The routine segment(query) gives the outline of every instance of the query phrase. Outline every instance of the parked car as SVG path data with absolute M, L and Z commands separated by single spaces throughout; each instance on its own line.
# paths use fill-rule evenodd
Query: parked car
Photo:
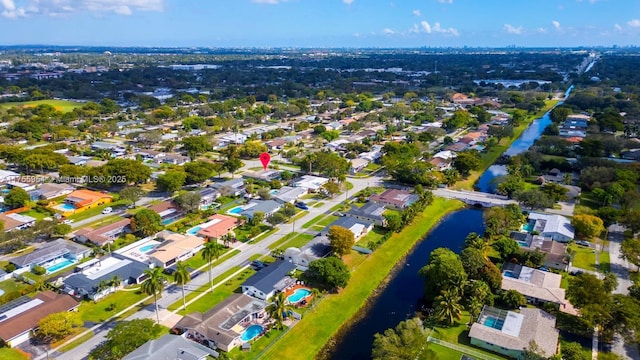
M 75 221 L 73 220 L 67 219 L 63 221 L 63 224 L 65 224 L 69 225 L 73 223 Z
M 575 276 L 577 276 L 582 274 L 585 272 L 578 270 L 574 270 L 570 272 L 570 275 Z
M 114 210 L 110 207 L 105 207 L 107 208 L 103 209 L 102 214 L 109 214 Z
M 258 260 L 254 260 L 249 264 L 257 270 L 259 270 L 267 266 L 264 262 Z
M 347 215 L 341 212 L 335 212 L 334 215 L 341 217 L 343 217 Z
M 302 202 L 296 202 L 295 205 L 298 208 L 303 210 L 307 210 L 309 209 L 306 203 Z
M 576 244 L 580 246 L 590 247 L 591 244 L 588 242 L 583 240 L 580 240 L 576 241 Z

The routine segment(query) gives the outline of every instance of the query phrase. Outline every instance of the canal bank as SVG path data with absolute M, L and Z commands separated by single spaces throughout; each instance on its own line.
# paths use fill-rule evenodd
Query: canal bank
M 498 157 L 503 155 L 512 156 L 520 154 L 528 150 L 543 133 L 547 126 L 552 123 L 550 116 L 551 111 L 556 107 L 562 105 L 564 101 L 559 101 L 546 110 L 543 115 L 537 118 L 522 131 L 503 153 L 501 153 Z M 474 185 L 475 190 L 494 194 L 496 185 L 494 180 L 499 177 L 507 174 L 507 170 L 505 165 L 498 165 L 492 164 L 481 174 Z M 566 100 L 573 89 L 573 85 L 566 91 L 564 99 Z
M 364 261 L 353 273 L 348 285 L 337 294 L 328 295 L 322 299 L 314 309 L 305 315 L 304 319 L 291 329 L 273 345 L 260 354 L 260 359 L 298 359 L 303 360 L 315 358 L 327 344 L 333 344 L 337 335 L 345 333 L 360 312 L 367 307 L 368 301 L 375 293 L 385 291 L 380 287 L 392 279 L 389 275 L 397 264 L 411 252 L 418 242 L 448 214 L 464 207 L 461 202 L 436 198 L 432 204 L 416 217 L 412 224 L 406 227 L 402 232 L 395 234 Z
M 377 295 L 362 312 L 361 316 L 340 336 L 328 357 L 335 360 L 350 359 L 370 359 L 373 344 L 374 334 L 383 332 L 387 329 L 395 327 L 398 323 L 414 316 L 421 307 L 421 302 L 424 290 L 424 280 L 418 275 L 418 271 L 427 264 L 432 251 L 440 247 L 446 247 L 457 253 L 461 252 L 466 236 L 472 232 L 483 234 L 484 230 L 482 215 L 482 210 L 466 208 L 447 215 L 428 235 L 421 240 L 399 265 L 398 269 L 388 280 L 385 287 L 379 290 Z

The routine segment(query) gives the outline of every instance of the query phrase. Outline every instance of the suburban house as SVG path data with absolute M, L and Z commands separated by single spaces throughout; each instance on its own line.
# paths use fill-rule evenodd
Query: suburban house
M 64 203 L 59 205 L 51 204 L 50 207 L 55 210 L 61 212 L 63 216 L 67 217 L 81 212 L 90 209 L 112 202 L 112 198 L 110 195 L 85 189 L 80 189 L 72 192 L 65 198 Z
M 556 318 L 545 311 L 535 308 L 521 308 L 519 312 L 503 310 L 485 305 L 478 319 L 471 327 L 469 334 L 471 344 L 482 348 L 502 354 L 510 358 L 522 360 L 525 356 L 525 349 L 529 348 L 531 341 L 536 343 L 541 354 L 545 357 L 550 357 L 556 354 L 558 343 L 559 332 L 556 328 Z
M 260 212 L 263 213 L 265 218 L 275 213 L 281 208 L 282 204 L 274 200 L 251 200 L 248 204 L 244 205 L 242 211 L 240 211 L 239 215 L 247 217 L 247 219 L 251 220 L 256 212 Z
M 212 188 L 206 188 L 201 190 L 200 189 L 199 193 L 201 197 L 200 203 L 201 207 L 206 207 L 210 206 L 215 203 L 215 201 L 220 195 L 218 191 Z
M 362 220 L 355 217 L 345 216 L 337 219 L 333 222 L 324 228 L 321 232 L 322 235 L 328 235 L 329 231 L 331 227 L 336 226 L 342 227 L 349 230 L 353 233 L 356 240 L 365 235 L 373 229 L 373 222 L 366 220 Z
M 452 161 L 443 159 L 441 158 L 435 157 L 428 161 L 432 165 L 439 171 L 441 171 L 446 170 L 450 168 L 452 164 Z
M 280 179 L 282 172 L 279 170 L 265 169 L 267 170 L 251 171 L 247 171 L 242 173 L 242 177 L 247 178 L 264 181 L 270 181 Z
M 176 154 L 168 154 L 162 158 L 162 162 L 166 164 L 181 165 L 183 165 L 191 161 L 191 158 L 182 155 Z
M 568 242 L 574 239 L 574 229 L 569 219 L 564 216 L 531 212 L 528 217 L 529 222 L 533 224 L 533 231 L 537 232 L 539 235 L 550 238 L 557 241 L 564 242 Z
M 568 271 L 571 265 L 570 258 L 567 251 L 568 247 L 565 243 L 561 243 L 556 241 L 539 236 L 532 236 L 529 246 L 520 248 L 526 251 L 534 251 L 537 249 L 546 254 L 544 266 L 563 271 Z
M 524 295 L 528 302 L 535 304 L 550 302 L 566 306 L 567 302 L 565 298 L 565 289 L 560 287 L 562 277 L 561 275 L 524 266 L 512 263 L 506 263 L 503 268 L 501 289 L 506 290 L 515 290 Z
M 328 256 L 331 252 L 330 240 L 325 236 L 317 236 L 309 242 L 300 248 L 292 247 L 286 249 L 284 253 L 284 260 L 294 264 L 298 270 L 305 271 L 307 270 L 310 262 Z
M 229 145 L 230 144 L 235 144 L 237 145 L 242 144 L 247 141 L 248 137 L 247 135 L 240 133 L 229 133 L 223 135 L 218 138 L 218 147 L 225 147 Z
M 0 222 L 2 222 L 4 226 L 4 231 L 9 232 L 13 230 L 22 230 L 35 225 L 36 219 L 32 217 L 15 213 L 5 214 L 7 213 L 0 213 Z
M 283 139 L 275 139 L 264 143 L 269 151 L 278 150 L 283 149 L 281 148 L 287 144 L 287 141 Z
M 321 189 L 324 184 L 329 181 L 329 179 L 310 175 L 304 175 L 294 181 L 292 186 L 295 187 L 305 188 L 310 192 L 316 192 Z
M 163 241 L 148 254 L 149 260 L 151 263 L 158 267 L 165 268 L 169 267 L 178 261 L 182 261 L 193 256 L 204 247 L 204 242 L 202 238 L 196 236 L 179 234 L 166 231 L 162 231 L 156 236 Z
M 272 196 L 274 200 L 279 201 L 283 203 L 293 203 L 301 197 L 307 194 L 307 189 L 295 187 L 283 186 Z
M 39 321 L 48 315 L 59 312 L 75 310 L 80 304 L 70 296 L 65 294 L 58 294 L 52 291 L 48 290 L 38 293 L 33 299 L 27 296 L 23 296 L 8 303 L 1 306 L 0 309 L 0 339 L 10 347 L 14 347 L 29 340 L 33 331 L 37 329 Z
M 219 238 L 227 234 L 238 226 L 240 222 L 238 218 L 230 216 L 218 214 L 214 214 L 208 218 L 209 220 L 205 223 L 197 226 L 196 228 L 201 228 L 197 231 L 197 235 L 207 238 Z
M 245 187 L 244 181 L 241 177 L 236 179 L 233 179 L 223 182 L 213 184 L 212 187 L 218 190 L 219 194 L 223 196 L 227 195 L 238 196 L 242 195 L 244 193 Z
M 345 213 L 346 216 L 374 223 L 376 225 L 381 226 L 385 226 L 385 218 L 383 214 L 386 209 L 384 205 L 370 202 L 360 207 L 352 205 L 350 210 Z
M 85 298 L 92 300 L 98 300 L 107 295 L 117 290 L 118 285 L 108 284 L 115 279 L 119 279 L 121 283 L 128 285 L 139 284 L 145 279 L 144 271 L 150 267 L 143 263 L 120 257 L 116 253 L 114 255 L 93 259 L 76 267 L 76 273 L 69 276 L 63 280 L 64 288 L 65 292 L 79 299 Z
M 141 156 L 143 161 L 150 161 L 159 162 L 167 155 L 163 152 L 154 150 L 146 149 L 138 151 L 136 155 L 140 155 Z
M 130 219 L 125 218 L 119 221 L 95 229 L 88 227 L 84 227 L 76 231 L 73 239 L 82 243 L 86 243 L 88 242 L 100 247 L 113 242 L 116 238 L 130 231 L 129 224 L 130 226 Z
M 190 341 L 181 336 L 172 334 L 166 334 L 158 338 L 147 342 L 135 350 L 124 357 L 123 360 L 166 360 L 170 359 L 191 360 L 206 360 L 209 356 L 218 357 L 219 354 L 215 351 L 194 341 Z
M 20 177 L 20 174 L 12 171 L 1 169 L 0 170 L 0 184 L 6 184 Z
M 172 223 L 180 219 L 184 216 L 184 213 L 176 204 L 169 200 L 170 201 L 164 201 L 158 204 L 153 205 L 148 208 L 153 211 L 160 215 L 162 224 L 165 225 Z
M 72 193 L 76 188 L 68 184 L 62 183 L 45 183 L 30 192 L 31 199 L 47 200 L 67 195 Z
M 355 158 L 357 159 L 352 159 L 350 162 L 350 170 L 349 170 L 351 175 L 354 175 L 359 172 L 365 169 L 369 164 L 369 160 L 362 158 Z
M 13 264 L 18 268 L 27 268 L 31 269 L 35 266 L 40 266 L 47 268 L 55 266 L 59 264 L 65 264 L 69 266 L 87 256 L 91 253 L 91 249 L 87 247 L 62 239 L 58 239 L 48 243 L 44 246 L 30 253 L 10 259 L 9 262 Z
M 419 199 L 418 195 L 409 193 L 409 192 L 402 190 L 393 189 L 389 189 L 381 194 L 375 194 L 370 196 L 369 200 L 375 203 L 381 204 L 393 209 L 401 210 L 408 207 Z
M 262 322 L 266 315 L 264 310 L 267 304 L 263 301 L 257 299 L 246 295 L 234 293 L 215 306 L 205 313 L 194 312 L 185 316 L 175 325 L 175 329 L 182 331 L 184 336 L 188 339 L 192 340 L 214 349 L 220 349 L 228 352 L 242 344 L 241 336 L 247 327 L 256 322 Z
M 278 260 L 270 265 L 261 269 L 248 279 L 241 285 L 242 293 L 246 294 L 265 301 L 269 300 L 277 291 L 281 291 L 294 282 L 292 278 L 288 275 L 297 267 L 293 264 L 283 260 Z

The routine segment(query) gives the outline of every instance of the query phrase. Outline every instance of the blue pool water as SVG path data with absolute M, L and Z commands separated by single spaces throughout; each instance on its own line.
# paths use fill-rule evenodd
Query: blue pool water
M 8 189 L 3 189 L 1 190 L 2 194 L 7 194 L 11 191 Z
M 509 270 L 505 271 L 504 272 L 504 276 L 507 277 L 512 278 L 516 278 L 517 280 L 518 276 L 517 276 L 511 271 L 507 271 Z
M 253 339 L 259 335 L 263 330 L 263 326 L 254 324 L 250 326 L 245 330 L 241 336 L 241 340 L 245 342 L 247 342 Z
M 484 325 L 495 329 L 502 329 L 504 322 L 503 320 L 499 320 L 493 317 L 487 317 L 484 322 Z
M 56 208 L 67 211 L 71 211 L 76 209 L 73 205 L 66 203 L 62 203 L 64 204 L 57 205 Z
M 192 235 L 196 235 L 201 229 L 200 225 L 192 228 L 187 231 L 187 234 Z
M 242 206 L 237 206 L 227 211 L 227 213 L 231 214 L 238 215 L 242 212 L 243 209 Z
M 311 294 L 311 290 L 304 288 L 299 288 L 294 291 L 294 293 L 288 296 L 287 299 L 290 303 L 297 303 Z
M 49 267 L 46 267 L 47 273 L 53 273 L 62 269 L 70 266 L 76 263 L 73 260 L 65 259 L 61 262 L 56 264 Z
M 277 189 L 273 189 L 269 191 L 270 196 L 271 195 L 276 195 L 274 194 L 278 193 L 279 190 Z
M 154 244 L 147 244 L 149 245 L 145 245 L 139 248 L 139 251 L 143 253 L 146 253 L 150 251 L 157 246 Z
M 529 222 L 523 226 L 523 230 L 526 231 L 530 233 L 534 230 L 534 223 Z
M 163 225 L 167 225 L 177 220 L 177 218 L 166 218 L 168 219 L 163 219 L 162 222 Z
M 518 241 L 519 246 L 523 247 L 527 247 L 530 245 L 527 242 L 523 241 Z

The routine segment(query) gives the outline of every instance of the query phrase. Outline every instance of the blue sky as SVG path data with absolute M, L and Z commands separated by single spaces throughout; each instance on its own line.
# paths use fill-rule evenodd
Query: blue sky
M 509 45 L 554 47 L 586 45 L 640 45 L 640 0 L 263 0 L 0 0 L 0 45 L 30 44 L 139 46 L 284 47 L 362 47 L 481 46 L 500 47 Z

